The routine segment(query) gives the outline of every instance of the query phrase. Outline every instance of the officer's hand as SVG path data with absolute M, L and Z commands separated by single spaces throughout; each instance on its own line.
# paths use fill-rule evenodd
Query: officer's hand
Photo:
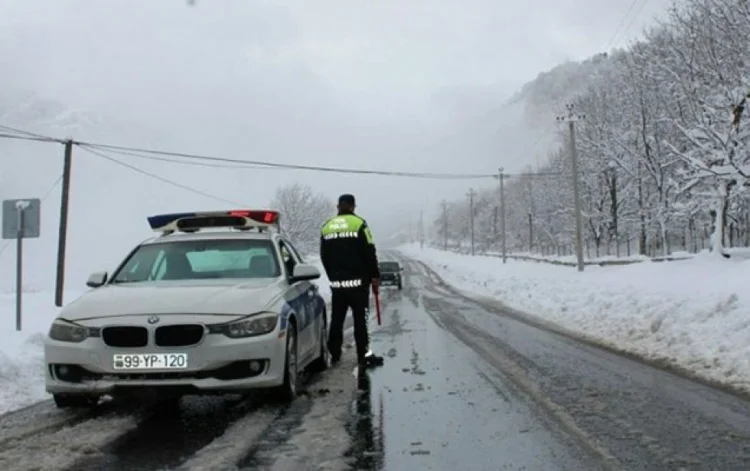
M 372 281 L 372 289 L 375 294 L 379 293 L 380 284 L 379 283 L 379 278 L 373 278 Z

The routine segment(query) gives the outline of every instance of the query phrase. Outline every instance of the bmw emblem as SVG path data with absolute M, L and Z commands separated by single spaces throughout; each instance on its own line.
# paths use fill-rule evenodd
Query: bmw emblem
M 150 324 L 155 324 L 159 322 L 160 318 L 157 316 L 150 316 L 147 321 Z

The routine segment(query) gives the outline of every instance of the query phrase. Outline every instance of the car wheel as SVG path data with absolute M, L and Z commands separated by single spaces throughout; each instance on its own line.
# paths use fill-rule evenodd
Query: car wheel
M 320 344 L 320 352 L 318 357 L 310 364 L 309 369 L 312 372 L 318 373 L 327 370 L 331 364 L 331 357 L 327 347 L 327 337 L 328 339 L 327 323 L 325 320 L 325 311 L 323 314 L 323 326 L 322 326 L 319 340 Z
M 283 384 L 279 388 L 279 398 L 284 402 L 291 402 L 296 398 L 297 394 L 299 378 L 298 370 L 297 343 L 297 336 L 295 324 L 290 324 L 287 330 L 286 351 L 285 357 L 284 378 Z
M 93 408 L 98 405 L 99 400 L 99 396 L 79 395 L 53 394 L 53 399 L 57 408 Z
M 402 283 L 400 280 L 398 283 L 398 290 L 402 290 L 403 288 Z

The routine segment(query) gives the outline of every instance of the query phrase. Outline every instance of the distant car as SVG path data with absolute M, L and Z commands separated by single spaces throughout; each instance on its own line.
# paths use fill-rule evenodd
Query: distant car
M 45 340 L 46 386 L 58 407 L 86 407 L 95 405 L 102 395 L 115 395 L 142 388 L 177 394 L 241 393 L 260 388 L 273 388 L 281 399 L 291 401 L 297 395 L 299 373 L 305 369 L 321 371 L 329 367 L 326 305 L 313 281 L 322 275 L 315 265 L 306 264 L 291 242 L 278 233 L 278 212 L 241 210 L 220 212 L 171 214 L 148 217 L 152 229 L 163 233 L 136 246 L 109 278 L 106 272 L 92 274 L 86 284 L 93 289 L 65 307 L 54 321 Z
M 379 267 L 381 275 L 380 282 L 381 286 L 397 286 L 398 290 L 403 290 L 403 268 L 398 261 L 379 261 Z

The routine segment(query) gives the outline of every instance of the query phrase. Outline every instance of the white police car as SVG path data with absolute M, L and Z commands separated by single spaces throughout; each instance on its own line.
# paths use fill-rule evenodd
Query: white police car
M 255 388 L 274 388 L 280 397 L 291 401 L 297 394 L 299 373 L 304 369 L 322 370 L 328 367 L 326 306 L 314 281 L 322 275 L 316 266 L 305 263 L 291 242 L 278 233 L 278 212 L 261 210 L 240 210 L 232 211 L 170 214 L 148 217 L 152 229 L 162 234 L 136 246 L 109 277 L 107 273 L 93 273 L 86 284 L 93 289 L 65 307 L 54 321 L 45 340 L 46 390 L 52 394 L 58 407 L 81 407 L 95 405 L 102 394 L 115 395 L 143 387 L 180 394 L 243 392 Z

